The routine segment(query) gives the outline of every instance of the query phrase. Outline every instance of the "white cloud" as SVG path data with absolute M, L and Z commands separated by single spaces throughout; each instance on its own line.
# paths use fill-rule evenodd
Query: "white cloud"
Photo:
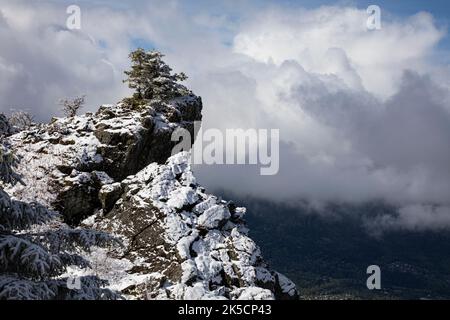
M 296 60 L 309 72 L 325 74 L 329 73 L 338 74 L 347 84 L 360 89 L 357 79 L 361 79 L 365 88 L 381 97 L 387 97 L 395 92 L 396 84 L 404 69 L 426 70 L 426 63 L 424 59 L 443 36 L 444 32 L 435 27 L 432 16 L 423 12 L 402 21 L 383 21 L 382 30 L 370 31 L 366 29 L 367 13 L 363 10 L 358 10 L 354 8 L 322 7 L 315 10 L 269 10 L 258 15 L 244 26 L 235 39 L 235 51 L 264 62 L 271 60 L 278 64 L 288 60 Z
M 176 71 L 185 71 L 190 77 L 189 86 L 204 99 L 204 128 L 280 128 L 281 147 L 280 172 L 277 176 L 261 177 L 255 167 L 196 167 L 200 181 L 212 188 L 233 189 L 238 192 L 281 201 L 300 198 L 315 201 L 338 201 L 359 202 L 380 199 L 404 206 L 433 204 L 444 207 L 450 205 L 450 171 L 448 165 L 450 158 L 450 68 L 433 61 L 437 45 L 445 33 L 437 27 L 429 14 L 421 13 L 408 18 L 385 17 L 380 31 L 366 31 L 366 11 L 348 7 L 326 7 L 310 10 L 276 7 L 252 9 L 244 5 L 234 4 L 221 14 L 209 12 L 207 8 L 186 9 L 182 2 L 144 2 L 129 8 L 108 7 L 82 4 L 82 30 L 76 32 L 65 29 L 66 7 L 52 2 L 0 1 L 0 80 L 1 112 L 11 107 L 29 108 L 42 119 L 47 119 L 57 111 L 56 101 L 62 97 L 86 93 L 91 111 L 102 103 L 114 102 L 129 93 L 122 83 L 122 72 L 128 65 L 127 55 L 136 39 L 153 44 L 167 54 L 167 59 Z M 424 209 L 424 217 L 448 225 L 445 211 L 433 215 Z M 417 219 L 411 225 L 402 217 L 399 222 L 414 229 L 425 220 Z
M 372 235 L 379 236 L 387 230 L 413 230 L 418 231 L 441 230 L 447 230 L 450 225 L 450 207 L 442 206 L 420 205 L 409 205 L 399 209 L 397 215 L 382 215 L 378 216 L 374 219 L 368 220 L 366 222 L 366 226 Z

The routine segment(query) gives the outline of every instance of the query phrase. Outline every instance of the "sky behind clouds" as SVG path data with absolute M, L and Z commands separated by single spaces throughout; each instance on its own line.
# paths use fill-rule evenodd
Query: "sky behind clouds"
M 391 228 L 404 227 L 411 229 L 450 226 L 450 76 L 447 29 L 449 5 L 442 1 L 411 1 L 378 1 L 382 11 L 382 30 L 367 31 L 367 1 L 280 1 L 183 1 L 78 1 L 82 11 L 82 30 L 72 31 L 65 27 L 67 1 L 0 1 L 0 111 L 8 113 L 12 108 L 27 109 L 39 119 L 46 121 L 58 112 L 58 98 L 87 94 L 88 111 L 95 110 L 101 103 L 114 103 L 130 93 L 122 81 L 129 51 L 138 46 L 155 47 L 167 54 L 167 61 L 177 71 L 185 71 L 189 76 L 188 85 L 204 100 L 204 128 L 280 128 L 280 172 L 277 176 L 261 177 L 258 168 L 250 166 L 200 166 L 195 168 L 199 180 L 210 188 L 232 189 L 236 192 L 281 201 L 307 199 L 314 202 L 335 201 L 360 202 L 381 199 L 403 207 L 399 218 L 377 220 L 377 225 Z

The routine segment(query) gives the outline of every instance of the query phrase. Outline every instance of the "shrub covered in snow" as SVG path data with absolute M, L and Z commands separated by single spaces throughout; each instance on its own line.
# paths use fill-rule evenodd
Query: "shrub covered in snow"
M 24 111 L 17 111 L 12 113 L 8 120 L 10 124 L 10 125 L 19 130 L 19 131 L 28 129 L 33 124 L 34 120 L 33 116 L 29 113 Z
M 0 138 L 3 137 L 8 136 L 14 133 L 14 131 L 6 116 L 2 113 L 0 113 Z
M 92 246 L 106 246 L 116 240 L 104 232 L 82 229 L 72 229 L 57 221 L 58 215 L 54 212 L 37 203 L 27 203 L 12 198 L 0 187 L 0 299 L 112 299 L 120 297 L 110 290 L 102 288 L 106 283 L 102 280 L 93 276 L 82 277 L 78 280 L 80 285 L 73 289 L 68 286 L 68 279 L 60 276 L 65 272 L 67 267 L 73 265 L 83 268 L 89 267 L 88 263 L 80 254 L 84 251 L 89 251 Z M 6 146 L 2 144 L 2 162 L 0 178 L 5 183 L 15 183 L 17 180 L 12 169 L 14 158 Z
M 0 142 L 0 181 L 4 183 L 10 183 L 14 184 L 21 181 L 20 175 L 14 172 L 13 168 L 17 165 L 18 159 L 14 153 L 9 147 L 6 141 L 2 139 Z

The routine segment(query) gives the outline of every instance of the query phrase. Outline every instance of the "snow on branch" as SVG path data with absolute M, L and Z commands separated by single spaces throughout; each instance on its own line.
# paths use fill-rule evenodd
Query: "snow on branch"
M 18 182 L 24 184 L 22 180 L 20 175 L 15 172 L 14 169 L 17 165 L 18 159 L 5 140 L 1 139 L 0 144 L 0 180 L 5 183 L 14 185 Z
M 38 225 L 43 224 L 59 216 L 54 212 L 50 211 L 40 204 L 34 203 L 27 203 L 9 198 L 11 197 L 4 191 L 0 187 L 0 226 L 7 230 L 18 229 L 25 229 L 30 227 L 33 225 Z
M 74 251 L 80 249 L 87 252 L 94 246 L 105 247 L 109 245 L 115 245 L 113 244 L 121 245 L 120 241 L 116 238 L 107 233 L 99 231 L 79 228 L 77 229 L 65 228 L 64 227 L 54 230 L 50 230 L 34 233 L 30 233 L 29 236 L 39 241 L 48 248 L 49 251 L 54 252 L 59 252 L 62 250 Z

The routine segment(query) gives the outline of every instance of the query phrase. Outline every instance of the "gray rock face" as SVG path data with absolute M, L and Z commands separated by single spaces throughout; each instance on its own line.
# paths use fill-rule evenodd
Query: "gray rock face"
M 194 121 L 201 121 L 202 99 L 193 95 L 182 99 L 174 100 L 172 104 L 155 105 L 150 109 L 143 110 L 136 119 L 135 113 L 125 108 L 112 108 L 108 106 L 101 107 L 96 116 L 99 120 L 95 127 L 94 134 L 101 144 L 98 150 L 104 160 L 102 164 L 105 172 L 115 179 L 120 180 L 131 174 L 136 173 L 151 162 L 163 163 L 170 155 L 175 142 L 171 141 L 171 136 L 174 129 L 181 127 L 189 130 L 193 136 Z M 139 125 L 133 130 L 123 130 L 124 125 L 130 125 L 135 126 L 138 121 Z M 122 123 L 116 122 L 118 118 L 124 119 Z
M 109 213 L 112 209 L 117 200 L 119 199 L 123 192 L 122 185 L 118 182 L 107 185 L 103 185 L 99 192 L 99 197 L 102 207 L 103 213 Z
M 45 202 L 63 214 L 67 223 L 75 225 L 102 206 L 98 194 L 105 182 L 95 176 L 95 172 L 104 172 L 103 176 L 118 181 L 137 172 L 152 162 L 163 163 L 171 154 L 172 149 L 176 142 L 171 141 L 172 131 L 181 127 L 189 130 L 194 135 L 194 121 L 201 121 L 202 98 L 192 95 L 174 100 L 170 103 L 160 103 L 134 110 L 123 104 L 101 106 L 96 114 L 88 114 L 72 118 L 54 118 L 50 124 L 37 126 L 12 137 L 13 147 L 24 160 L 19 171 L 29 183 L 39 184 L 42 192 L 47 194 Z M 34 198 L 35 192 L 23 189 L 24 197 Z M 168 118 L 176 112 L 178 122 L 173 122 Z M 36 177 L 41 174 L 47 177 Z
M 203 188 L 196 183 L 189 164 L 189 153 L 183 152 L 172 157 L 163 165 L 152 164 L 133 176 L 129 176 L 121 182 L 122 195 L 106 217 L 90 225 L 120 236 L 126 244 L 121 257 L 131 262 L 126 279 L 131 275 L 139 280 L 130 285 L 123 279 L 115 279 L 122 292 L 143 299 L 206 299 L 210 298 L 243 299 L 297 299 L 297 292 L 293 283 L 285 277 L 269 269 L 256 245 L 247 235 L 247 230 L 243 218 L 245 210 L 204 192 Z
M 249 238 L 243 217 L 246 211 L 207 193 L 196 182 L 189 164 L 189 154 L 185 152 L 170 156 L 175 142 L 171 141 L 172 132 L 179 127 L 188 129 L 194 137 L 194 121 L 201 120 L 202 103 L 199 97 L 191 95 L 165 103 L 153 103 L 138 110 L 133 110 L 123 104 L 102 106 L 97 112 L 71 118 L 53 119 L 50 124 L 34 126 L 29 130 L 12 135 L 8 139 L 21 161 L 17 170 L 27 186 L 17 185 L 6 191 L 20 200 L 39 202 L 62 213 L 67 223 L 77 226 L 81 224 L 113 233 L 122 239 L 126 246 L 103 251 L 95 251 L 88 258 L 94 267 L 93 272 L 110 281 L 112 288 L 133 299 L 294 299 L 298 297 L 294 284 L 284 276 L 270 269 L 264 261 L 256 244 Z

